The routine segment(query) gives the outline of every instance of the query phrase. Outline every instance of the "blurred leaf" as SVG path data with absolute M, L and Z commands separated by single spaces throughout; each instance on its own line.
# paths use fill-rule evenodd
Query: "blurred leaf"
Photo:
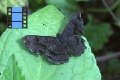
M 75 12 L 79 10 L 79 6 L 77 5 L 77 1 L 75 0 L 46 0 L 46 3 L 49 4 L 56 6 L 65 16 L 69 19 L 71 15 Z
M 75 0 L 78 1 L 92 1 L 90 0 Z
M 1 19 L 3 16 L 4 15 L 0 13 L 0 21 Z
M 108 42 L 108 38 L 112 33 L 112 31 L 111 31 L 109 23 L 96 23 L 98 22 L 94 19 L 92 18 L 94 17 L 89 17 L 89 21 L 85 26 L 85 36 L 88 40 L 90 44 L 90 45 L 95 51 L 101 49 L 106 42 Z
M 0 37 L 1 35 L 4 31 L 6 28 L 3 23 L 0 23 Z
M 29 1 L 30 9 L 32 13 L 45 6 L 46 5 L 45 0 L 33 0 L 35 1 L 31 0 L 27 0 Z
M 120 4 L 115 13 L 118 20 L 116 24 L 116 25 L 120 27 Z
M 46 0 L 47 5 L 48 4 L 51 4 L 57 7 L 58 8 L 62 9 L 66 9 L 77 10 L 78 8 L 77 2 L 74 0 L 59 0 L 61 1 L 55 0 Z
M 116 11 L 116 15 L 119 19 L 120 17 L 120 6 L 119 6 Z
M 120 17 L 116 23 L 117 26 L 120 27 Z
M 119 59 L 114 59 L 110 60 L 108 64 L 107 69 L 109 72 L 109 73 L 114 74 L 119 74 L 120 76 L 120 69 L 119 71 L 120 67 L 120 63 Z
M 43 1 L 44 0 L 34 0 L 35 3 L 41 4 Z M 32 1 L 32 2 L 34 1 L 30 0 L 28 1 Z
M 7 63 L 5 71 L 2 73 L 2 77 L 1 80 L 25 80 L 25 76 L 24 78 L 22 74 L 21 75 L 21 70 L 19 69 L 16 61 L 15 62 L 15 58 L 14 55 L 11 55 L 11 57 L 9 57 L 8 63 Z
M 7 14 L 7 7 L 11 7 L 14 6 L 15 7 L 24 6 L 29 3 L 28 2 L 27 0 L 0 0 L 0 12 L 5 13 L 3 14 Z

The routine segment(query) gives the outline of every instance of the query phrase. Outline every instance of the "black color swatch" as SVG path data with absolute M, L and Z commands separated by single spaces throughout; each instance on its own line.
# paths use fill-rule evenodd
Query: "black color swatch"
M 43 53 L 46 53 L 46 58 L 50 61 L 55 64 L 60 64 L 65 63 L 69 61 L 69 56 L 73 55 L 75 56 L 79 56 L 83 53 L 86 48 L 84 44 L 84 41 L 81 36 L 82 35 L 84 34 L 84 30 L 83 21 L 81 17 L 81 13 L 79 12 L 78 12 L 74 14 L 71 18 L 68 24 L 64 30 L 62 34 L 57 34 L 56 37 L 49 36 L 45 36 L 31 35 L 27 35 L 22 38 L 22 39 L 27 47 L 33 52 L 40 55 L 43 55 Z

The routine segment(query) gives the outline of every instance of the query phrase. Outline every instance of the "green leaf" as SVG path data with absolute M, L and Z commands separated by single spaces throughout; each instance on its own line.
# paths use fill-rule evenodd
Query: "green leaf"
M 33 35 L 52 36 L 56 36 L 57 33 L 62 31 L 65 27 L 65 25 L 63 25 L 65 21 L 63 14 L 53 6 L 51 5 L 49 5 L 32 14 L 28 17 L 28 29 L 7 29 L 0 38 L 0 70 L 1 74 L 0 79 L 6 74 L 3 74 L 6 69 L 9 59 L 12 56 L 10 55 L 15 55 L 15 59 L 17 63 L 17 65 L 20 69 L 22 73 L 20 74 L 24 76 L 25 76 L 25 80 L 101 80 L 101 75 L 98 67 L 97 67 L 95 58 L 87 41 L 85 37 L 83 37 L 85 40 L 85 44 L 87 48 L 84 52 L 80 57 L 70 57 L 70 58 L 69 62 L 64 64 L 58 65 L 54 65 L 47 61 L 45 57 L 46 56 L 42 56 L 36 55 L 26 48 L 25 44 L 21 40 L 23 36 L 28 35 Z M 9 78 L 8 80 L 10 80 Z
M 29 3 L 28 2 L 27 0 L 0 0 L 0 12 L 5 13 L 3 14 L 7 14 L 7 7 L 12 7 L 12 6 L 16 7 L 20 6 L 24 6 Z
M 85 36 L 88 40 L 90 44 L 91 48 L 93 48 L 95 51 L 101 49 L 106 42 L 108 42 L 108 38 L 112 33 L 111 28 L 110 30 L 110 25 L 107 23 L 97 23 L 97 21 L 95 19 L 94 20 L 92 16 L 87 16 L 89 17 L 89 21 L 85 26 Z
M 3 75 L 1 79 L 2 80 L 24 80 L 26 79 L 22 76 L 21 71 L 18 67 L 17 62 L 16 63 L 14 55 L 11 55 L 8 60 L 8 62 L 6 68 L 3 73 Z

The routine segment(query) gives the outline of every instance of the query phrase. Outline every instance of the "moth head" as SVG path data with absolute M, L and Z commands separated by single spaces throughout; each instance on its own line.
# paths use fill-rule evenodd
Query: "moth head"
M 23 37 L 22 40 L 25 44 L 30 45 L 31 43 L 31 41 L 32 43 L 35 37 L 34 36 L 30 36 L 29 34 L 29 36 L 27 35 Z
M 29 49 L 33 52 L 35 51 L 33 50 L 35 41 L 35 36 L 29 35 L 27 35 L 23 37 L 22 40 Z
M 79 12 L 75 13 L 71 18 L 71 22 L 74 26 L 74 30 L 73 31 L 74 35 L 83 35 L 84 34 L 84 30 L 83 19 L 81 17 L 81 13 Z

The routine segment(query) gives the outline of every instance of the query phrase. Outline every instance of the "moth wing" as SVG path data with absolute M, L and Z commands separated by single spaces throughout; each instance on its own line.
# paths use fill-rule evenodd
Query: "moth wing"
M 55 64 L 60 64 L 68 62 L 69 58 L 69 56 L 62 45 L 58 39 L 58 38 L 55 37 L 51 37 L 47 39 L 47 43 L 48 41 L 47 45 L 48 43 L 49 47 L 46 53 L 46 56 L 48 60 Z
M 72 51 L 73 55 L 78 56 L 82 54 L 86 48 L 86 46 L 84 44 L 84 39 L 80 38 L 82 37 L 76 36 L 72 36 L 70 37 L 66 37 L 65 40 L 68 46 L 71 50 L 71 53 Z
M 30 35 L 26 35 L 26 36 L 22 38 L 22 39 L 28 48 L 33 52 L 37 54 L 43 55 L 42 54 L 46 52 L 46 56 L 48 60 L 55 64 L 61 64 L 67 62 L 68 62 L 69 58 L 69 57 L 63 47 L 62 44 L 60 44 L 59 40 L 55 37 L 46 36 L 42 36 Z
M 45 51 L 47 49 L 46 38 L 47 37 L 49 36 L 41 36 L 31 35 L 27 35 L 22 38 L 22 39 L 28 48 L 33 52 L 37 54 L 38 54 L 42 55 Z
M 82 13 L 78 12 L 74 14 L 71 18 L 69 22 L 65 28 L 62 34 L 64 36 L 70 36 L 68 37 L 75 35 L 83 35 L 84 33 L 84 29 L 83 20 L 81 16 L 81 14 Z

